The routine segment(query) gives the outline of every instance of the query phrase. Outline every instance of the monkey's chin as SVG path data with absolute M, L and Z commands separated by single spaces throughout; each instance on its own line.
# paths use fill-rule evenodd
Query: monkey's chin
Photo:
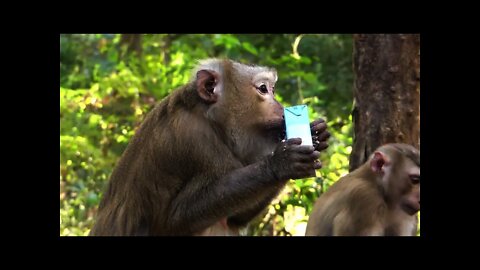
M 412 216 L 416 214 L 420 209 L 420 205 L 418 204 L 419 205 L 404 204 L 402 207 L 403 211 L 409 215 Z

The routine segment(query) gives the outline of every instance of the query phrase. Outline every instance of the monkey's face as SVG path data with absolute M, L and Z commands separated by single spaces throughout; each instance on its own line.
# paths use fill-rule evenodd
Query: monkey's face
M 245 88 L 249 97 L 250 101 L 256 108 L 250 112 L 253 113 L 248 117 L 253 121 L 252 126 L 257 130 L 261 130 L 265 132 L 264 134 L 270 138 L 275 144 L 285 138 L 285 127 L 283 106 L 275 99 L 275 84 L 277 80 L 277 75 L 275 71 L 271 70 L 259 73 L 254 76 L 250 85 Z
M 373 172 L 377 175 L 378 183 L 382 188 L 384 192 L 385 199 L 391 206 L 399 206 L 403 211 L 409 215 L 413 215 L 420 210 L 420 177 L 419 154 L 417 150 L 408 152 L 408 156 L 404 150 L 412 146 L 398 146 L 398 143 L 395 147 L 391 145 L 384 147 L 378 149 L 373 155 L 370 162 L 370 166 Z
M 415 185 L 411 192 L 406 195 L 403 199 L 402 206 L 402 208 L 407 214 L 412 215 L 416 214 L 420 209 L 420 187 Z
M 417 213 L 420 209 L 420 167 L 418 166 L 408 158 L 405 158 L 399 165 L 397 170 L 395 171 L 396 177 L 391 179 L 392 183 L 390 186 L 391 191 L 393 192 L 397 191 L 396 194 L 400 199 L 400 206 L 404 212 L 409 215 L 413 215 Z
M 233 113 L 235 125 L 238 126 L 238 123 L 242 123 L 241 128 L 250 130 L 255 133 L 260 132 L 264 134 L 276 133 L 276 139 L 281 137 L 284 130 L 284 124 L 283 107 L 275 98 L 275 84 L 277 80 L 277 74 L 275 70 L 263 68 L 253 69 L 246 68 L 242 66 L 237 66 L 237 71 L 233 74 L 237 74 L 237 78 L 233 78 L 232 83 L 226 83 L 224 91 L 225 93 L 221 100 L 229 104 L 220 105 L 229 108 Z
M 403 195 L 402 208 L 407 214 L 412 215 L 416 214 L 420 209 L 420 167 L 415 165 L 411 160 L 406 160 L 406 166 L 405 170 L 407 174 L 404 179 L 407 187 Z
M 230 80 L 225 80 L 223 86 L 223 95 L 219 98 L 218 103 L 214 105 L 222 108 L 228 108 L 229 121 L 224 121 L 227 134 L 230 134 L 235 142 L 235 149 L 236 155 L 240 157 L 247 163 L 255 162 L 260 158 L 271 153 L 279 142 L 285 137 L 285 125 L 283 115 L 283 107 L 275 98 L 275 85 L 277 78 L 276 72 L 270 69 L 261 67 L 252 68 L 244 66 L 236 66 L 235 72 L 230 73 Z M 226 112 L 221 115 L 227 115 Z
M 196 85 L 199 96 L 208 104 L 207 117 L 218 124 L 230 138 L 236 149 L 237 155 L 242 156 L 257 157 L 271 152 L 279 141 L 285 137 L 285 125 L 283 115 L 283 107 L 275 98 L 275 84 L 278 78 L 275 70 L 267 67 L 245 65 L 230 61 L 224 61 L 219 64 L 206 63 L 204 67 L 196 73 Z

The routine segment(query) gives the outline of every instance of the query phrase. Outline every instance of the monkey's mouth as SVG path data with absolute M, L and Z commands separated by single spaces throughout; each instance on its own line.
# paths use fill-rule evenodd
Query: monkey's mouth
M 286 132 L 285 121 L 282 119 L 274 121 L 269 121 L 265 126 L 267 132 L 269 137 L 277 143 L 285 139 L 286 137 Z

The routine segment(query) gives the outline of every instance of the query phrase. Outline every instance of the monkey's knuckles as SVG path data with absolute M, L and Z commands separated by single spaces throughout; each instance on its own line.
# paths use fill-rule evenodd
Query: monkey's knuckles
M 325 120 L 321 118 L 320 118 L 316 120 L 315 120 L 312 122 L 310 124 L 311 127 L 318 125 L 318 124 L 325 123 Z
M 320 152 L 317 150 L 315 150 L 310 156 L 312 160 L 315 160 L 319 158 L 320 156 Z
M 321 151 L 326 149 L 326 147 L 327 149 L 329 145 L 325 142 L 317 142 L 319 143 L 315 144 L 315 150 L 317 151 Z
M 329 132 L 325 130 L 326 131 L 321 132 L 318 136 L 318 140 L 320 141 L 324 141 L 328 140 L 331 136 L 330 132 Z
M 319 123 L 313 126 L 312 129 L 315 130 L 319 131 L 326 130 L 327 128 L 327 124 L 324 122 L 320 123 Z
M 323 122 L 324 123 L 320 123 L 315 125 L 311 127 L 311 130 L 312 134 L 318 134 L 323 132 L 326 131 L 327 127 L 327 124 Z

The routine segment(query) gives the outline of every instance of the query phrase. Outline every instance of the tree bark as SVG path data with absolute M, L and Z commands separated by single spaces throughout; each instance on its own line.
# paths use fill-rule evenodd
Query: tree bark
M 354 87 L 354 108 L 352 113 L 354 129 L 353 149 L 350 158 L 350 172 L 364 163 L 375 149 L 384 144 L 393 142 L 406 143 L 419 148 L 420 141 L 420 36 L 416 34 L 359 34 L 354 36 L 353 68 L 355 76 Z

